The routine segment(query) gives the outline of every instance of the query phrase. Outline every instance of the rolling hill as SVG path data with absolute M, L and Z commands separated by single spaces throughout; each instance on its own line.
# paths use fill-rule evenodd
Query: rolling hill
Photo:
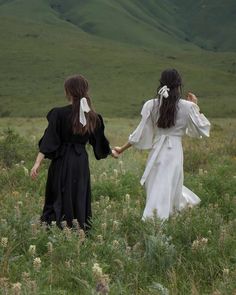
M 66 104 L 63 95 L 63 82 L 66 76 L 79 72 L 84 74 L 90 81 L 92 97 L 97 110 L 108 116 L 136 116 L 144 100 L 154 96 L 160 73 L 166 67 L 176 67 L 183 75 L 186 91 L 190 90 L 199 95 L 202 109 L 211 117 L 234 117 L 236 113 L 235 92 L 236 62 L 236 40 L 234 15 L 236 10 L 233 1 L 227 0 L 223 7 L 220 1 L 174 1 L 108 0 L 93 0 L 89 1 L 77 0 L 0 0 L 0 35 L 1 39 L 0 52 L 0 116 L 42 116 L 53 106 Z

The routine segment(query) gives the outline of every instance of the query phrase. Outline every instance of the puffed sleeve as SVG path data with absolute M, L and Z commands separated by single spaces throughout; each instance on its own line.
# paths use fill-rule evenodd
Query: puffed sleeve
M 203 115 L 205 114 L 200 113 L 199 108 L 195 103 L 191 103 L 188 120 L 186 132 L 187 135 L 191 137 L 196 137 L 200 138 L 203 136 L 209 137 L 210 133 L 210 129 L 211 125 L 207 118 Z
M 129 143 L 133 145 L 135 148 L 143 150 L 144 149 L 151 149 L 153 144 L 154 130 L 154 125 L 151 116 L 151 112 L 153 108 L 153 100 L 148 100 L 144 105 L 141 112 L 142 118 L 139 124 L 132 134 L 130 134 L 129 139 L 128 138 Z
M 111 154 L 111 149 L 109 143 L 109 142 L 105 136 L 104 132 L 105 128 L 103 120 L 101 115 L 98 115 L 100 122 L 94 132 L 90 135 L 89 142 L 92 146 L 93 148 L 94 154 L 97 160 L 103 159 L 107 157 L 107 156 Z
M 44 154 L 46 158 L 53 159 L 55 156 L 61 144 L 59 128 L 60 128 L 59 123 L 58 117 L 58 113 L 57 109 L 53 108 L 47 115 L 48 125 L 46 129 L 42 138 L 40 139 L 39 144 L 39 148 L 40 152 Z

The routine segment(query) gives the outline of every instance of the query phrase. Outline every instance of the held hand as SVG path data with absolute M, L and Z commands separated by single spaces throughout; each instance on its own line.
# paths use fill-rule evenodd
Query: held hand
M 30 175 L 33 180 L 35 180 L 37 177 L 39 172 L 40 164 L 40 163 L 35 162 L 35 163 L 32 169 L 31 170 Z
M 123 152 L 122 148 L 117 146 L 117 147 L 114 148 L 115 152 L 118 152 L 116 153 L 121 154 Z
M 189 92 L 187 96 L 187 100 L 192 102 L 196 104 L 198 103 L 198 99 L 197 98 L 193 93 Z
M 114 149 L 112 149 L 112 152 L 111 156 L 116 159 L 120 156 L 119 155 Z

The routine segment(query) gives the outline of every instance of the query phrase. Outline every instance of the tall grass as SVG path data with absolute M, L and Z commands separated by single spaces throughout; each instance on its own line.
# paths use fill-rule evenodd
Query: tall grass
M 11 131 L 1 131 L 0 144 L 0 165 L 1 169 L 0 180 L 0 286 L 2 294 L 115 294 L 139 294 L 143 295 L 156 294 L 225 294 L 230 295 L 236 293 L 235 274 L 236 241 L 235 237 L 236 221 L 236 173 L 235 136 L 235 121 L 217 121 L 213 124 L 212 138 L 196 142 L 189 139 L 184 140 L 185 158 L 185 184 L 201 197 L 202 202 L 199 207 L 185 209 L 181 214 L 176 214 L 163 223 L 156 219 L 145 222 L 141 221 L 145 200 L 145 194 L 139 182 L 146 159 L 146 153 L 130 150 L 118 160 L 109 159 L 96 162 L 89 147 L 93 200 L 93 213 L 92 228 L 86 237 L 75 222 L 73 229 L 65 228 L 61 231 L 55 226 L 48 228 L 39 224 L 39 219 L 44 199 L 44 191 L 48 162 L 44 163 L 37 182 L 30 181 L 28 173 L 36 153 L 35 139 L 28 134 L 26 139 Z M 107 120 L 107 130 L 113 145 L 124 141 L 128 133 L 136 121 L 127 121 L 128 127 L 123 128 L 124 120 Z M 118 138 L 113 135 L 115 130 L 119 131 Z M 23 134 L 25 134 L 24 121 L 23 126 Z

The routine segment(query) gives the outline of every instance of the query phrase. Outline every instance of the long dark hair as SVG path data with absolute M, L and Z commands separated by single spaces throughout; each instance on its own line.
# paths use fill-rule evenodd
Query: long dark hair
M 91 133 L 94 131 L 99 121 L 99 117 L 98 116 L 95 112 L 92 106 L 90 96 L 89 98 L 88 91 L 89 87 L 88 82 L 82 75 L 76 75 L 69 77 L 65 80 L 64 84 L 64 88 L 67 96 L 72 102 L 72 125 L 73 133 L 75 134 L 79 134 L 84 135 L 86 132 Z M 80 122 L 80 100 L 84 97 L 85 97 L 91 110 L 90 112 L 86 113 L 85 114 L 87 122 L 87 123 L 83 128 L 83 126 Z
M 157 96 L 159 96 L 158 92 L 160 88 L 166 85 L 170 90 L 168 91 L 169 95 L 167 99 L 163 97 L 161 105 L 159 109 L 158 114 L 157 126 L 160 128 L 169 128 L 175 125 L 177 111 L 178 109 L 178 102 L 181 96 L 182 92 L 182 79 L 180 75 L 177 70 L 173 69 L 167 69 L 162 72 L 160 80 L 160 84 L 157 90 Z M 159 99 L 159 103 L 160 105 L 160 101 Z

